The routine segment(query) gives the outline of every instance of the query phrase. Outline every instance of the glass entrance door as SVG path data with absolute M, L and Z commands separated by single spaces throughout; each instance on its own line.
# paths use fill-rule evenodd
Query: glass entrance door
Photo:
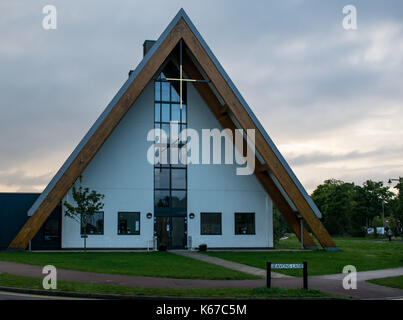
M 155 224 L 155 234 L 157 238 L 157 247 L 164 246 L 169 249 L 184 249 L 186 246 L 186 235 L 187 231 L 186 222 L 186 217 L 177 217 L 173 216 L 169 217 L 163 217 L 159 216 L 161 217 L 156 217 Z
M 185 217 L 171 217 L 172 228 L 171 233 L 170 242 L 170 248 L 175 249 L 184 249 L 186 245 L 186 224 Z

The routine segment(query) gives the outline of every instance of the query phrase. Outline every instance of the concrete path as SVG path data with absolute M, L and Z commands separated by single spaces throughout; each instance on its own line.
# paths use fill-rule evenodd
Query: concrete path
M 196 252 L 187 250 L 172 250 L 170 252 L 187 257 L 194 259 L 221 266 L 230 269 L 250 274 L 264 278 L 266 277 L 266 270 L 250 266 L 227 260 L 222 259 L 220 258 L 214 257 Z M 272 271 L 272 278 L 294 278 L 290 276 L 278 273 Z
M 264 279 L 248 280 L 215 280 L 185 279 L 163 278 L 155 277 L 135 276 L 112 274 L 108 274 L 62 269 L 57 268 L 57 279 L 67 281 L 104 284 L 144 287 L 163 288 L 254 288 L 266 285 Z M 0 261 L 0 273 L 7 273 L 17 275 L 43 278 L 42 270 L 43 266 L 25 264 L 13 262 Z
M 347 290 L 343 288 L 343 280 L 346 274 L 340 274 L 317 276 L 312 276 L 308 277 L 308 287 L 322 291 L 343 296 L 361 299 L 386 299 L 399 297 L 403 297 L 403 290 L 394 288 L 385 287 L 366 282 L 366 280 L 403 275 L 403 267 L 397 268 L 369 271 L 357 272 L 357 289 Z M 266 271 L 262 269 L 253 267 L 207 255 L 189 251 L 179 250 L 173 252 L 191 258 L 219 265 L 228 268 L 263 277 L 266 277 Z M 272 272 L 272 286 L 288 288 L 298 288 L 303 286 L 302 278 L 294 277 Z
M 129 286 L 161 288 L 253 288 L 265 286 L 265 279 L 249 280 L 213 280 L 183 279 L 163 278 L 136 276 L 97 273 L 62 269 L 58 269 L 57 276 L 59 280 L 90 283 L 109 284 Z M 366 282 L 363 280 L 399 275 L 402 268 L 396 268 L 373 271 L 366 271 L 358 274 L 357 290 L 345 290 L 342 285 L 342 280 L 344 275 L 312 276 L 308 278 L 308 287 L 330 293 L 360 299 L 398 299 L 403 297 L 403 290 L 381 286 Z M 0 261 L 0 272 L 30 277 L 43 278 L 42 270 L 42 266 L 32 265 L 13 262 Z M 272 286 L 287 288 L 302 288 L 302 278 L 292 277 L 272 278 Z M 243 273 L 254 269 L 242 269 Z M 229 263 L 224 266 L 228 267 Z
M 358 281 L 364 281 L 373 279 L 390 277 L 401 276 L 403 275 L 403 267 L 398 267 L 400 268 L 394 268 L 378 270 L 366 271 L 357 272 L 357 277 Z M 332 275 L 331 275 L 314 276 L 314 278 L 320 279 L 341 280 L 347 275 L 345 274 L 334 274 Z
M 321 291 L 346 297 L 349 297 L 357 299 L 394 299 L 403 297 L 403 290 L 399 289 L 381 286 L 366 282 L 367 281 L 357 281 L 357 289 L 353 289 L 347 290 L 343 288 L 342 280 L 329 279 L 319 278 L 314 276 L 312 277 L 308 277 L 308 287 L 312 289 L 316 289 Z M 302 278 L 296 278 L 292 279 L 272 279 L 272 286 L 275 286 L 287 288 L 293 288 L 302 287 Z

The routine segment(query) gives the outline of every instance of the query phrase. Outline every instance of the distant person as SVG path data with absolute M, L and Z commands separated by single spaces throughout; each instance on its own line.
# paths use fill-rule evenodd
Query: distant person
M 389 231 L 388 229 L 387 234 L 389 241 L 392 241 L 392 231 L 389 227 Z

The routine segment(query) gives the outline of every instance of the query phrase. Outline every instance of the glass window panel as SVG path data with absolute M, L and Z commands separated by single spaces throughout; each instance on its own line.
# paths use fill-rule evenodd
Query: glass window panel
M 156 123 L 154 125 L 155 132 L 154 130 L 155 135 L 154 133 L 154 139 L 155 143 L 161 143 L 160 135 L 160 131 L 161 125 L 162 124 Z
M 200 222 L 201 220 L 201 234 L 204 235 L 220 235 L 222 234 L 221 213 L 201 213 Z
M 181 143 L 185 144 L 187 141 L 187 129 L 186 125 L 180 125 L 181 139 Z
M 253 213 L 235 213 L 235 234 L 239 235 L 246 234 L 255 234 L 255 214 Z
M 170 141 L 170 124 L 162 124 L 161 127 L 164 132 L 165 132 L 166 136 L 166 141 L 164 141 L 164 143 L 168 143 L 169 145 Z
M 86 217 L 81 216 L 81 234 L 103 234 L 104 230 L 104 213 L 102 212 L 96 212 L 91 216 Z
M 171 180 L 172 178 L 171 187 L 173 189 L 186 189 L 186 170 L 182 169 L 172 169 L 171 172 Z
M 179 208 L 186 209 L 187 205 L 187 192 L 185 191 L 172 191 L 172 198 L 171 196 L 172 204 L 172 208 Z
M 180 102 L 179 86 L 179 82 L 176 83 L 178 84 L 172 85 L 171 86 L 171 101 L 174 102 Z
M 119 212 L 118 215 L 118 234 L 121 235 L 139 235 L 140 233 L 140 212 Z
M 170 162 L 170 148 L 166 146 L 162 147 L 160 152 L 161 152 L 160 164 L 163 166 L 169 166 Z
M 170 122 L 170 105 L 168 104 L 162 104 L 162 109 L 161 113 L 162 113 L 161 121 L 164 122 Z
M 170 199 L 169 191 L 167 190 L 155 190 L 155 207 L 169 207 Z
M 187 106 L 186 104 L 182 104 L 181 117 L 181 121 L 182 123 L 186 123 L 187 121 Z
M 162 89 L 161 92 L 162 95 L 161 98 L 162 101 L 170 101 L 170 83 L 168 82 L 161 82 Z
M 170 133 L 173 140 L 169 142 L 176 145 L 180 142 L 179 141 L 180 125 L 179 124 L 175 122 L 171 122 L 170 125 Z
M 171 121 L 175 121 L 179 122 L 181 121 L 180 117 L 181 113 L 180 106 L 179 104 L 173 104 L 171 105 L 172 107 L 172 116 Z
M 186 167 L 187 163 L 187 145 L 183 145 L 180 147 L 179 154 L 179 161 L 178 166 L 185 167 Z
M 154 150 L 155 148 L 154 159 L 154 164 L 157 166 L 169 166 L 170 162 L 170 148 L 165 144 L 156 144 Z
M 177 166 L 179 162 L 179 149 L 177 147 L 173 147 L 171 144 L 170 151 L 170 164 L 173 166 Z
M 55 240 L 60 238 L 59 221 L 58 219 L 53 219 L 55 218 L 49 217 L 45 222 L 43 226 L 43 230 L 44 240 L 47 241 Z
M 160 122 L 161 120 L 160 108 L 160 104 L 159 103 L 155 103 L 155 122 Z
M 170 169 L 157 168 L 156 167 L 154 176 L 155 182 L 155 186 L 153 186 L 157 189 L 161 189 L 163 188 L 165 189 L 169 189 L 169 177 Z
M 187 159 L 186 154 L 186 146 L 182 146 L 185 148 L 183 151 L 182 147 L 177 148 L 171 147 L 170 150 L 170 154 L 171 158 L 169 159 L 172 159 L 170 163 L 173 167 L 185 167 L 186 165 Z
M 161 87 L 161 82 L 155 82 L 155 99 L 156 101 L 160 101 L 161 99 L 161 91 L 160 93 Z

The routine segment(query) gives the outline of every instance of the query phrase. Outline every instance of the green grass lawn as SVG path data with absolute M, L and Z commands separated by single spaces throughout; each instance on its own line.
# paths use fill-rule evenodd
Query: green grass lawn
M 370 282 L 379 285 L 389 287 L 401 289 L 403 289 L 403 276 L 397 276 L 395 277 L 391 277 L 375 279 L 368 280 L 368 282 Z
M 167 252 L 88 252 L 86 253 L 78 252 L 0 252 L 0 261 L 11 261 L 44 266 L 49 264 L 60 268 L 103 273 L 120 274 L 142 276 L 199 279 L 256 279 L 258 277 L 200 261 Z
M 57 281 L 57 291 L 85 293 L 112 294 L 143 296 L 163 296 L 186 297 L 214 297 L 221 298 L 225 297 L 238 298 L 264 298 L 295 297 L 299 298 L 306 297 L 315 297 L 319 298 L 335 296 L 315 290 L 273 288 L 269 289 L 263 287 L 251 289 L 241 289 L 233 288 L 223 289 L 219 288 L 209 289 L 182 289 L 150 288 L 134 287 L 115 285 L 94 284 L 62 281 Z M 7 274 L 0 274 L 0 286 L 35 289 L 43 290 L 42 283 L 42 279 L 29 277 L 18 276 Z
M 267 261 L 287 263 L 292 263 L 308 261 L 308 275 L 319 275 L 341 273 L 344 265 L 356 265 L 357 271 L 363 271 L 390 268 L 403 266 L 403 241 L 394 241 L 390 242 L 386 241 L 348 238 L 334 238 L 340 251 L 331 251 L 319 250 L 309 251 L 305 250 L 287 251 L 243 252 L 225 251 L 210 251 L 205 254 L 265 269 Z M 281 240 L 279 244 L 276 248 L 283 249 L 295 249 L 299 248 L 299 244 L 295 236 L 285 240 Z M 302 276 L 302 270 L 275 270 L 289 275 Z

